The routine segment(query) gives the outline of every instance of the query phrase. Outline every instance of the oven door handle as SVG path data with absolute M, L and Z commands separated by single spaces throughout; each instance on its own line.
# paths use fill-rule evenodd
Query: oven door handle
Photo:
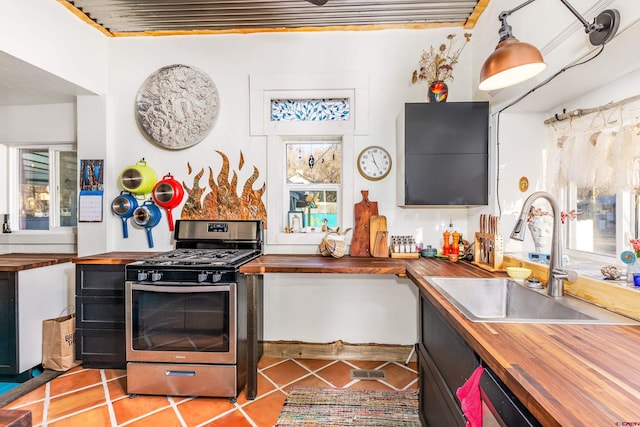
M 163 286 L 155 285 L 133 284 L 131 286 L 131 290 L 147 291 L 161 293 L 192 293 L 215 292 L 230 292 L 230 285 L 199 286 Z

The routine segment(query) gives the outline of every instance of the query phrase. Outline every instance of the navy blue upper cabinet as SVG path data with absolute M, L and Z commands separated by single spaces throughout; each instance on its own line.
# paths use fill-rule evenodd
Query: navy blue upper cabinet
M 397 151 L 396 156 L 397 170 L 397 206 L 479 206 L 488 204 L 488 182 L 489 160 L 488 144 L 489 104 L 485 102 L 446 102 L 444 103 L 406 103 L 397 120 Z

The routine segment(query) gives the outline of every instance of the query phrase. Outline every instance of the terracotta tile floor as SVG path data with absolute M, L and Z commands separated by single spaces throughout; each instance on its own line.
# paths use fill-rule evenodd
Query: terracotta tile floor
M 407 367 L 403 363 L 389 362 L 264 358 L 259 362 L 258 395 L 254 401 L 247 401 L 243 390 L 234 404 L 226 398 L 151 396 L 139 395 L 130 399 L 126 392 L 126 371 L 75 368 L 45 384 L 6 406 L 7 409 L 27 409 L 32 411 L 33 426 L 52 427 L 150 426 L 155 427 L 238 426 L 273 426 L 277 420 L 288 391 L 294 386 L 350 388 L 376 388 L 401 390 L 417 389 L 417 365 L 412 361 Z M 350 369 L 383 369 L 386 374 L 386 380 L 351 380 Z

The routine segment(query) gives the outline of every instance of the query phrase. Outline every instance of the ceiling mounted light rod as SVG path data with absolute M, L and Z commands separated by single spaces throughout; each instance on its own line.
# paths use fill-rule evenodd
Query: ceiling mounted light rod
M 501 25 L 499 32 L 499 42 L 495 50 L 487 59 L 483 65 L 481 71 L 479 89 L 487 91 L 511 86 L 529 79 L 542 72 L 547 66 L 540 52 L 535 46 L 520 41 L 513 36 L 512 28 L 507 22 L 507 17 L 536 0 L 528 0 L 513 9 L 500 13 L 499 18 Z M 595 18 L 593 23 L 589 24 L 566 0 L 560 0 L 583 25 L 592 45 L 596 46 L 605 44 L 614 37 L 618 29 L 620 18 L 618 11 L 614 9 L 609 9 L 602 12 Z

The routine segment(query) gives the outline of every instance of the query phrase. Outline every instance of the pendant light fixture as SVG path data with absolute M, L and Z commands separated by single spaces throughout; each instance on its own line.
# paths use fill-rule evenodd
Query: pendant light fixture
M 486 91 L 494 90 L 514 85 L 529 79 L 545 70 L 547 66 L 539 50 L 533 45 L 519 41 L 513 35 L 511 26 L 507 22 L 507 17 L 536 0 L 528 0 L 515 8 L 501 13 L 499 17 L 501 24 L 499 32 L 499 42 L 495 50 L 486 60 L 481 69 L 479 89 Z M 560 0 L 582 23 L 592 45 L 596 46 L 605 44 L 614 37 L 618 29 L 620 17 L 618 10 L 610 9 L 601 12 L 590 25 L 566 0 Z

